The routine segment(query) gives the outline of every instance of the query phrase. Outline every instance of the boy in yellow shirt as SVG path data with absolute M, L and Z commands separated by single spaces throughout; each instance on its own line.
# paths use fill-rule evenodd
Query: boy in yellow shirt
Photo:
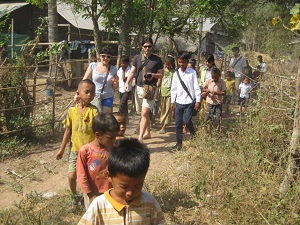
M 93 141 L 94 139 L 94 134 L 92 128 L 92 120 L 94 116 L 98 114 L 97 108 L 90 103 L 94 99 L 95 93 L 95 85 L 90 79 L 85 79 L 80 82 L 78 86 L 77 94 L 80 98 L 80 102 L 73 107 L 69 108 L 67 116 L 63 123 L 66 127 L 63 138 L 60 148 L 56 154 L 56 159 L 59 160 L 62 158 L 67 144 L 71 139 L 71 150 L 69 154 L 69 162 L 68 177 L 69 185 L 72 196 L 72 205 L 77 205 L 82 197 L 76 194 L 76 166 L 77 156 L 79 151 L 82 146 Z
M 230 71 L 227 71 L 226 76 L 225 85 L 226 83 L 226 95 L 225 95 L 223 100 L 224 108 L 224 116 L 222 117 L 228 116 L 230 114 L 230 110 L 229 107 L 233 94 L 235 90 L 235 86 L 234 73 Z

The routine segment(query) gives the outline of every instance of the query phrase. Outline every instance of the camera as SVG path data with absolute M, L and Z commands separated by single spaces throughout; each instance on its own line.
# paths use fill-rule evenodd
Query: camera
M 152 74 L 146 74 L 145 73 L 144 78 L 149 79 L 152 77 Z

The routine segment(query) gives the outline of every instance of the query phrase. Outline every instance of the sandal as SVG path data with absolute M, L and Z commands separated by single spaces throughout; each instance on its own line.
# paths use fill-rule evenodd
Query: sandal
M 167 132 L 164 130 L 160 130 L 159 133 L 161 134 L 165 134 Z

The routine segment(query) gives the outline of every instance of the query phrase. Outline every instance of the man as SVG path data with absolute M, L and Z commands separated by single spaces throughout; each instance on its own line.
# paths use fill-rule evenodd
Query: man
M 258 55 L 257 59 L 258 61 L 256 65 L 256 66 L 260 66 L 261 77 L 262 76 L 263 78 L 266 74 L 267 66 L 265 62 L 264 63 L 261 55 Z
M 246 60 L 239 52 L 239 47 L 233 47 L 232 49 L 233 57 L 231 58 L 229 66 L 230 66 L 230 70 L 235 74 L 235 92 L 233 97 L 235 101 L 237 99 L 238 95 L 239 86 L 242 81 L 242 77 L 244 73 L 245 75 L 245 71 L 248 65 Z
M 199 85 L 197 76 L 196 71 L 192 69 L 187 67 L 189 60 L 189 55 L 185 53 L 178 57 L 178 64 L 179 68 L 173 75 L 172 83 L 171 88 L 171 109 L 173 110 L 175 109 L 175 116 L 176 138 L 176 144 L 171 148 L 175 149 L 179 149 L 182 147 L 183 135 L 183 125 L 185 125 L 193 136 L 195 131 L 192 121 L 192 116 L 194 109 L 198 110 L 200 106 L 201 94 L 201 90 Z M 184 83 L 184 86 L 181 84 Z M 176 110 L 175 108 L 176 104 Z
M 148 38 L 142 41 L 142 53 L 136 56 L 135 55 L 130 72 L 126 81 L 125 88 L 126 91 L 129 91 L 129 85 L 136 73 L 135 103 L 137 113 L 141 112 L 141 116 L 139 136 L 139 140 L 151 138 L 150 129 L 150 110 L 152 109 L 155 102 L 155 98 L 151 100 L 143 98 L 143 88 L 144 84 L 150 85 L 156 87 L 157 82 L 159 78 L 162 78 L 164 74 L 163 63 L 160 57 L 152 53 L 153 43 L 152 38 Z

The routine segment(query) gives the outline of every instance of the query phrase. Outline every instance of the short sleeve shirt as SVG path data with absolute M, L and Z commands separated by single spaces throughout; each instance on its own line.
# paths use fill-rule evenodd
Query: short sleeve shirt
M 216 82 L 211 78 L 207 80 L 206 80 L 203 86 L 205 90 L 206 89 L 207 89 L 211 92 L 217 92 L 226 91 L 226 85 L 223 79 L 219 78 L 220 79 Z M 216 95 L 208 94 L 206 98 L 207 103 L 211 104 L 212 105 L 217 105 L 222 103 L 223 96 L 219 95 Z
M 248 65 L 246 59 L 242 56 L 237 57 L 239 58 L 232 57 L 230 61 L 230 65 L 232 68 L 232 72 L 234 72 L 236 78 L 237 77 L 241 77 L 242 75 L 242 71 L 244 67 L 248 67 L 246 66 Z
M 174 73 L 174 70 L 169 70 L 171 71 L 164 71 L 164 77 L 162 78 L 161 91 L 161 96 L 165 97 L 169 97 L 170 95 L 171 86 L 173 73 Z
M 147 58 L 149 59 L 146 65 L 146 73 L 156 73 L 159 71 L 157 70 L 163 69 L 163 63 L 160 57 L 154 54 L 152 54 Z M 135 55 L 132 65 L 136 67 L 137 73 L 142 64 L 142 55 L 140 54 L 136 56 Z M 143 74 L 143 70 L 141 69 L 139 73 L 139 74 L 135 75 L 137 76 L 137 86 L 143 87 L 144 83 Z M 157 78 L 154 78 L 150 81 L 146 81 L 145 84 L 151 85 L 155 86 L 158 80 Z
M 81 147 L 86 144 L 94 140 L 94 133 L 92 129 L 92 121 L 93 117 L 97 115 L 98 112 L 96 107 L 92 105 L 91 105 L 83 112 L 79 111 L 78 107 L 78 103 L 76 106 L 69 108 L 67 116 L 63 123 L 66 127 L 70 127 L 70 128 L 72 132 L 71 138 L 72 146 L 71 151 L 76 152 L 78 152 Z

